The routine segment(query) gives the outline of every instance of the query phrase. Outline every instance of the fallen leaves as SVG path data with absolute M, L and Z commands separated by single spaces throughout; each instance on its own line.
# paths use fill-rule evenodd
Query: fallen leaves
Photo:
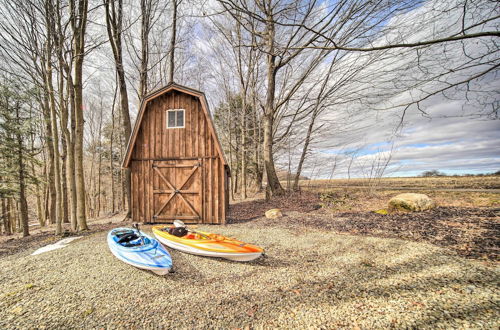
M 348 212 L 328 214 L 313 214 L 306 216 L 291 216 L 284 218 L 280 224 L 288 228 L 299 227 L 307 227 L 335 231 L 341 234 L 395 238 L 421 242 L 422 241 L 452 249 L 462 256 L 475 259 L 484 260 L 500 261 L 500 214 L 500 209 L 484 208 L 444 207 L 439 207 L 423 212 L 381 215 L 373 212 Z
M 413 301 L 412 303 L 411 301 L 411 305 L 415 307 L 424 308 L 427 306 L 424 303 L 416 301 Z
M 305 192 L 295 193 L 282 196 L 276 196 L 267 203 L 264 199 L 240 202 L 236 204 L 231 205 L 229 209 L 228 222 L 233 223 L 237 223 L 244 222 L 258 218 L 264 215 L 265 212 L 270 209 L 277 208 L 281 209 L 283 213 L 294 211 L 307 213 L 319 209 L 319 205 L 320 201 L 317 193 Z
M 252 318 L 255 317 L 256 312 L 257 312 L 259 307 L 258 304 L 253 304 L 250 308 L 246 309 L 245 314 Z

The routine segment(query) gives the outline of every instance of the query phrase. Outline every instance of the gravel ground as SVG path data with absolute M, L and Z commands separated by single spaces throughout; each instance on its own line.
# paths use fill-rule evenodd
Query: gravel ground
M 199 228 L 234 236 L 266 248 L 267 257 L 251 263 L 238 263 L 189 255 L 171 250 L 177 273 L 161 277 L 125 264 L 114 258 L 107 248 L 105 231 L 94 233 L 73 242 L 66 248 L 31 257 L 32 247 L 0 258 L 0 328 L 121 328 L 125 327 L 140 328 L 162 327 L 169 328 L 357 328 L 498 328 L 500 324 L 499 266 L 495 263 L 465 259 L 434 245 L 395 239 L 342 235 L 316 228 L 287 229 L 262 219 L 244 223 Z
M 347 211 L 340 211 L 336 209 L 336 205 L 344 205 L 351 197 L 343 198 L 348 195 L 335 192 L 326 194 L 327 198 L 321 198 L 318 193 L 304 192 L 281 197 L 266 202 L 262 199 L 258 199 L 241 202 L 231 206 L 229 216 L 229 223 L 256 222 L 262 222 L 261 215 L 270 208 L 279 207 L 287 217 L 284 221 L 280 219 L 265 222 L 289 229 L 305 227 L 334 231 L 338 233 L 389 238 L 396 238 L 429 243 L 450 249 L 462 256 L 474 259 L 500 261 L 500 208 L 491 206 L 487 207 L 469 207 L 444 205 L 422 212 L 399 213 L 389 214 L 378 214 L 363 207 L 357 207 L 353 210 Z M 363 199 L 358 196 L 350 201 L 357 203 Z M 379 206 L 383 205 L 379 200 Z M 324 207 L 319 206 L 322 202 Z M 325 200 L 330 201 L 325 204 Z
M 439 207 L 424 212 L 404 213 L 383 215 L 372 212 L 339 212 L 335 213 L 325 212 L 304 213 L 291 211 L 286 213 L 287 219 L 283 224 L 279 220 L 274 220 L 275 224 L 283 226 L 290 229 L 295 228 L 315 228 L 349 234 L 356 235 L 395 238 L 420 242 L 427 242 L 449 249 L 462 256 L 469 258 L 483 260 L 500 261 L 500 209 L 496 208 Z

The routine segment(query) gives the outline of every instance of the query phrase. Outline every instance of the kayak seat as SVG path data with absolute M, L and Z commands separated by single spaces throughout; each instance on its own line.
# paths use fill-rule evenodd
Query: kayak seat
M 121 236 L 117 242 L 117 243 L 121 244 L 126 243 L 128 243 L 134 240 L 139 239 L 139 236 L 135 233 L 132 232 L 125 235 Z
M 118 238 L 120 238 L 126 235 L 134 233 L 132 230 L 120 230 L 122 231 L 118 231 L 114 233 L 114 237 L 115 236 Z
M 142 242 L 140 238 L 134 240 L 131 240 L 128 244 L 132 245 L 136 246 L 134 245 L 138 245 L 142 244 Z
M 184 227 L 170 227 L 168 233 L 171 235 L 178 237 L 182 237 L 188 235 L 188 230 Z

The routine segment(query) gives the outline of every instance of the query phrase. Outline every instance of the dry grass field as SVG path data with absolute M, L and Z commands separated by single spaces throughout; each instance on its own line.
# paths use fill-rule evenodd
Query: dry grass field
M 371 187 L 377 189 L 402 188 L 414 188 L 427 190 L 438 189 L 500 189 L 500 176 L 446 176 L 442 177 L 400 177 L 376 179 L 344 179 L 322 180 L 303 180 L 300 182 L 302 187 L 317 188 L 330 188 L 342 186 L 359 187 Z
M 470 207 L 500 207 L 500 176 L 489 176 L 475 177 L 437 177 L 425 178 L 421 177 L 405 178 L 384 178 L 380 180 L 356 179 L 312 180 L 301 180 L 301 190 L 320 194 L 322 205 L 336 211 L 368 211 L 380 209 L 387 206 L 387 201 L 392 197 L 400 193 L 413 192 L 426 194 L 437 202 L 439 206 Z

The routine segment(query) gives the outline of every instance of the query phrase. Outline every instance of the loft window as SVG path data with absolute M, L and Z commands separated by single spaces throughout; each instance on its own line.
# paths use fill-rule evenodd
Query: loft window
M 167 110 L 167 128 L 184 128 L 184 116 L 185 110 L 183 109 L 170 109 L 172 110 Z

